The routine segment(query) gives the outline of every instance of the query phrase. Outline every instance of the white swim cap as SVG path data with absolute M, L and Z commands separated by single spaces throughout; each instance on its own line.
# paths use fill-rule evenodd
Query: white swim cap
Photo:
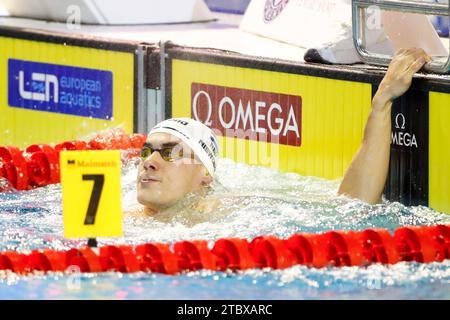
M 150 131 L 149 136 L 155 133 L 167 133 L 177 137 L 189 146 L 206 168 L 211 176 L 214 176 L 216 165 L 216 161 L 219 151 L 217 139 L 213 131 L 207 126 L 200 122 L 190 118 L 173 118 L 161 122 L 158 124 Z

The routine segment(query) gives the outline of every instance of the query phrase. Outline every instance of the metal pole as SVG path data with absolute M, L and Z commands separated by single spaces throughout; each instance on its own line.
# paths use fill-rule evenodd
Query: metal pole
M 387 66 L 391 60 L 392 57 L 385 55 L 373 53 L 369 53 L 365 47 L 365 40 L 364 33 L 366 28 L 363 10 L 371 6 L 377 6 L 381 9 L 392 11 L 396 11 L 429 15 L 450 16 L 450 5 L 443 4 L 439 3 L 421 2 L 410 0 L 406 1 L 384 0 L 352 0 L 352 19 L 353 41 L 356 50 L 362 61 L 369 64 Z M 444 63 L 441 61 L 433 61 L 425 65 L 424 70 L 437 73 L 447 73 L 450 69 L 450 54 Z M 449 53 L 450 51 L 450 42 L 449 44 Z

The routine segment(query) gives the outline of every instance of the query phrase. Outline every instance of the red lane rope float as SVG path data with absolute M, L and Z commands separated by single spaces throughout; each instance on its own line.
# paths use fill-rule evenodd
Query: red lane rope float
M 35 272 L 64 271 L 75 266 L 82 272 L 120 272 L 124 273 L 143 272 L 152 272 L 173 275 L 188 271 L 202 270 L 225 271 L 245 270 L 255 268 L 285 269 L 297 265 L 319 268 L 333 266 L 366 266 L 373 263 L 394 264 L 403 261 L 415 261 L 420 263 L 439 262 L 450 258 L 450 225 L 438 225 L 436 226 L 401 227 L 392 235 L 385 229 L 371 229 L 360 231 L 331 231 L 320 234 L 296 234 L 286 239 L 281 239 L 271 236 L 258 237 L 249 243 L 246 239 L 230 238 L 218 239 L 210 250 L 207 242 L 202 240 L 176 242 L 171 250 L 170 244 L 150 243 L 135 246 L 121 245 L 109 245 L 96 249 L 85 247 L 64 251 L 46 250 L 35 250 L 28 254 L 13 252 L 0 252 L 0 270 L 7 270 L 20 274 Z
M 146 141 L 146 135 L 140 134 L 136 134 L 128 135 L 121 131 L 114 131 L 102 135 L 98 135 L 89 141 L 68 141 L 57 144 L 53 147 L 46 144 L 35 144 L 28 147 L 23 151 L 18 148 L 10 146 L 0 146 L 0 178 L 6 178 L 12 186 L 17 190 L 27 190 L 60 182 L 59 153 L 66 150 L 139 150 Z M 132 152 L 127 156 L 130 158 L 138 155 L 138 152 Z M 0 185 L 0 192 L 6 191 Z

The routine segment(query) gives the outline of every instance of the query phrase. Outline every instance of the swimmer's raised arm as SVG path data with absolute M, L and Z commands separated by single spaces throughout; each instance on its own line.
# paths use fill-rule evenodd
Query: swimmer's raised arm
M 349 166 L 346 172 L 343 180 L 339 188 L 338 193 L 362 200 L 371 204 L 380 203 L 388 172 L 390 152 L 391 128 L 391 109 L 393 100 L 401 96 L 409 89 L 414 74 L 422 68 L 425 63 L 431 61 L 431 58 L 421 49 L 414 48 L 406 50 L 403 49 L 397 52 L 390 64 L 386 74 L 383 79 L 372 101 L 372 109 L 366 124 L 362 143 L 360 147 Z

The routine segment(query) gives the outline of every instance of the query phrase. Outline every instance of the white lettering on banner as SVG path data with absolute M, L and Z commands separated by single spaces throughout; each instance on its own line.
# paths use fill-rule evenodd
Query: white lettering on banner
M 398 146 L 414 147 L 418 148 L 418 145 L 417 140 L 415 134 L 412 134 L 407 132 L 399 131 L 401 132 L 393 131 L 391 134 L 391 143 Z M 406 127 L 406 120 L 405 116 L 401 113 L 398 113 L 395 118 L 395 128 L 397 129 L 404 130 Z
M 283 122 L 284 122 L 282 118 L 275 118 L 275 123 L 276 123 L 280 126 L 276 129 L 275 130 L 272 126 L 272 120 L 271 122 L 272 117 L 272 113 L 273 109 L 277 109 L 279 112 L 280 115 L 282 113 L 282 109 L 280 105 L 277 103 L 273 103 L 269 109 L 268 114 L 268 120 L 269 118 L 268 125 L 269 129 L 271 133 L 275 135 L 279 135 L 281 131 L 283 126 Z
M 395 128 L 400 129 L 405 129 L 405 125 L 406 121 L 405 116 L 401 113 L 399 113 L 395 118 Z M 401 125 L 400 126 L 399 121 L 401 121 Z
M 206 97 L 208 106 L 208 110 L 207 121 L 204 122 L 205 125 L 210 126 L 211 126 L 212 123 L 211 120 L 209 120 L 211 118 L 212 108 L 212 102 L 210 97 L 208 93 L 204 91 L 200 91 L 196 93 L 193 100 L 193 105 L 196 106 L 197 106 L 200 95 L 204 95 Z M 194 108 L 194 118 L 198 120 L 199 118 L 197 112 L 197 108 Z
M 241 122 L 245 130 L 248 124 L 252 131 L 263 134 L 267 133 L 266 127 L 262 124 L 267 124 L 271 134 L 277 136 L 279 135 L 286 136 L 291 130 L 299 139 L 300 135 L 299 124 L 297 123 L 295 110 L 292 104 L 289 106 L 289 110 L 286 122 L 280 117 L 282 113 L 282 109 L 280 105 L 276 103 L 271 104 L 266 117 L 262 110 L 266 108 L 266 101 L 255 101 L 255 115 L 253 115 L 251 103 L 248 101 L 244 111 L 244 104 L 241 98 L 238 102 L 238 109 L 236 112 L 236 104 L 230 97 L 225 96 L 220 99 L 218 110 L 218 116 L 220 124 L 223 128 L 228 129 L 234 128 L 239 129 Z M 211 119 L 213 111 L 213 107 L 212 100 L 208 93 L 204 91 L 198 91 L 193 98 L 192 112 L 195 119 L 211 126 L 212 122 Z M 204 114 L 204 110 L 200 110 L 199 105 L 199 96 L 204 96 L 207 102 L 206 119 L 200 118 L 200 114 Z M 226 122 L 224 110 L 230 116 Z M 278 116 L 273 117 L 276 113 L 273 110 L 278 110 Z M 272 123 L 278 124 L 276 129 Z
M 287 131 L 291 131 L 295 132 L 298 138 L 300 137 L 298 127 L 298 125 L 295 119 L 295 114 L 294 114 L 292 106 L 291 107 L 289 110 L 289 113 L 287 123 L 284 130 L 283 135 L 287 135 Z M 292 125 L 291 123 L 292 121 Z
M 256 118 L 255 131 L 258 133 L 266 133 L 266 129 L 264 127 L 260 127 L 259 123 L 261 119 L 263 122 L 265 119 L 264 115 L 262 113 L 260 116 L 259 109 L 261 108 L 265 108 L 266 106 L 265 102 L 257 101 L 256 102 L 255 106 L 256 108 Z
M 251 112 L 251 108 L 250 101 L 247 103 L 247 107 L 244 115 L 244 110 L 241 99 L 239 102 L 236 124 L 235 128 L 237 129 L 239 127 L 240 119 L 241 118 L 242 118 L 243 126 L 244 131 L 247 127 L 247 123 L 249 123 L 249 125 L 252 131 L 254 131 L 255 130 L 253 124 L 253 116 Z
M 36 92 L 30 91 L 25 90 L 25 80 L 24 71 L 19 71 L 19 93 L 22 99 L 29 100 L 39 101 L 43 101 L 50 102 L 50 85 L 53 84 L 54 95 L 53 99 L 56 104 L 59 100 L 59 85 L 57 77 L 51 74 L 36 73 L 32 73 L 31 76 L 32 81 L 41 82 L 45 82 L 45 92 L 43 93 Z
M 231 98 L 227 97 L 223 97 L 221 101 L 219 107 L 219 119 L 222 126 L 226 129 L 230 129 L 232 126 L 235 120 L 235 106 Z M 223 116 L 222 110 L 225 104 L 227 104 L 230 106 L 232 113 L 232 117 L 231 119 L 227 124 L 224 120 L 222 114 Z
M 418 146 L 416 138 L 414 134 L 407 133 L 401 132 L 392 132 L 391 137 L 392 141 L 392 145 L 393 144 L 400 146 L 405 146 L 410 147 L 414 146 L 414 147 L 418 148 Z

